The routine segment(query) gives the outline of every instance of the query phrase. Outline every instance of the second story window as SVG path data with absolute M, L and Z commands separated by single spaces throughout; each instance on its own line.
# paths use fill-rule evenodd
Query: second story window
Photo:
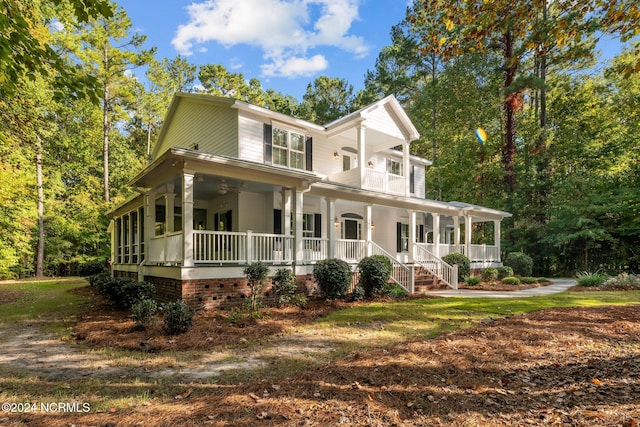
M 302 134 L 285 130 L 283 129 L 273 128 L 273 154 L 272 158 L 274 164 L 304 170 L 305 168 L 305 136 Z
M 402 163 L 399 161 L 391 159 L 387 159 L 387 172 L 396 175 L 400 176 L 404 176 L 403 173 Z

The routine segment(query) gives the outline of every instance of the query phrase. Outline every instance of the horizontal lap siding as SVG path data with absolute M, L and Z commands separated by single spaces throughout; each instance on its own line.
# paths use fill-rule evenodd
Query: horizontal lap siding
M 192 149 L 197 145 L 198 150 L 212 154 L 236 157 L 238 153 L 238 111 L 227 107 L 207 104 L 190 100 L 182 100 L 180 107 L 176 112 L 168 129 L 158 153 L 162 153 L 173 147 Z

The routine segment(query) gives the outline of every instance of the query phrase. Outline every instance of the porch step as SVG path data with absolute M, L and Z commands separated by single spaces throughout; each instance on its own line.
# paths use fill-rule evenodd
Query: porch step
M 414 293 L 420 293 L 425 292 L 431 290 L 443 289 L 447 289 L 448 287 L 446 283 L 439 279 L 429 272 L 421 267 L 415 271 L 414 286 Z

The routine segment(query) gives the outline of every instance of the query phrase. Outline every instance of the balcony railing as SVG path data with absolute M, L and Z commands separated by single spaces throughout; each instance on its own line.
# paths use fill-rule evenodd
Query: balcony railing
M 387 172 L 379 171 L 365 167 L 364 181 L 362 184 L 362 188 L 371 189 L 399 195 L 405 195 L 406 191 L 406 180 L 404 176 L 397 175 Z

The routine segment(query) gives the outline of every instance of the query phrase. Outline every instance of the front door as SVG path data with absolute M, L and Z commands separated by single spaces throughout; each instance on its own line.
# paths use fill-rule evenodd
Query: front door
M 358 221 L 354 220 L 346 219 L 344 221 L 344 238 L 350 240 L 358 240 L 359 236 L 359 226 Z

